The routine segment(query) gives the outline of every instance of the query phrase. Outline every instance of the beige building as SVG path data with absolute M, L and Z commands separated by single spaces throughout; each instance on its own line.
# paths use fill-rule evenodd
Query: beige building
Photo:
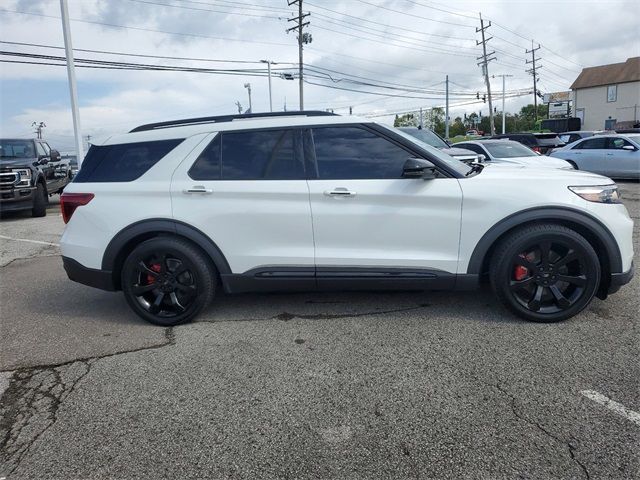
M 571 86 L 575 116 L 582 118 L 582 130 L 596 130 L 620 128 L 628 128 L 640 122 L 640 57 L 626 59 L 626 62 L 586 68 L 583 70 Z

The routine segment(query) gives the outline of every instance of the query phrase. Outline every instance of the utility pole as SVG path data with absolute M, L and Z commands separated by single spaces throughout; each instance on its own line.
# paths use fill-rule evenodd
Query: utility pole
M 446 77 L 446 97 L 445 118 L 445 139 L 449 139 L 449 78 L 447 74 Z
M 498 77 L 502 77 L 502 134 L 506 134 L 506 126 L 505 103 L 505 78 L 508 77 L 513 77 L 513 75 L 503 74 L 499 75 L 492 75 L 492 78 Z
M 248 91 L 249 106 L 248 113 L 253 113 L 252 110 L 251 88 L 251 84 L 249 83 L 245 83 L 244 86 Z
M 33 122 L 31 126 L 36 128 L 36 131 L 33 133 L 36 133 L 38 139 L 42 139 L 42 132 L 46 125 L 43 121 L 39 122 Z
M 532 68 L 526 71 L 531 74 L 533 78 L 533 85 L 534 107 L 534 120 L 536 123 L 538 118 L 537 105 L 537 75 L 536 70 L 543 67 L 540 65 L 536 66 L 536 60 L 540 60 L 540 58 L 536 58 L 536 54 L 535 52 L 541 48 L 540 43 L 537 48 L 534 48 L 534 42 L 532 39 L 532 50 L 526 50 L 526 54 L 531 53 L 532 57 L 532 61 L 526 60 L 526 64 L 532 64 Z
M 478 60 L 483 59 L 477 64 L 482 66 L 483 72 L 487 89 L 487 94 L 489 105 L 491 135 L 495 135 L 495 127 L 492 103 L 491 90 L 488 69 L 488 63 L 496 59 L 495 54 L 495 50 L 487 54 L 486 46 L 492 37 L 486 38 L 485 35 L 485 30 L 491 26 L 491 22 L 490 20 L 486 26 L 485 25 L 480 12 L 480 19 L 481 27 L 476 29 L 476 33 L 481 32 L 482 38 L 481 42 L 476 41 L 477 45 L 482 44 L 483 50 L 483 55 L 477 58 Z
M 80 170 L 82 161 L 84 157 L 84 151 L 81 130 L 79 111 L 78 107 L 77 90 L 72 42 L 69 18 L 68 11 L 67 0 L 60 0 L 62 25 L 65 48 L 67 69 L 70 93 L 71 101 L 72 116 L 74 128 L 74 133 L 78 167 Z
M 296 17 L 289 18 L 288 21 L 296 21 L 297 25 L 286 30 L 287 34 L 291 31 L 297 30 L 298 36 L 297 35 L 299 54 L 299 107 L 300 111 L 304 110 L 303 77 L 303 44 L 311 43 L 312 39 L 311 35 L 303 32 L 304 27 L 309 25 L 310 22 L 304 22 L 304 18 L 310 15 L 310 13 L 302 14 L 303 0 L 288 0 L 288 6 L 298 4 L 298 16 Z
M 272 92 L 271 71 L 271 65 L 276 63 L 269 60 L 260 60 L 261 63 L 265 63 L 267 64 L 268 72 L 268 78 L 269 94 L 269 98 L 270 112 L 273 112 L 272 99 Z

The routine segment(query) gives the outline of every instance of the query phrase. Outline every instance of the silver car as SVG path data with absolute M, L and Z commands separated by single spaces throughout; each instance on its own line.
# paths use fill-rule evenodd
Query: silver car
M 578 169 L 605 175 L 611 178 L 624 179 L 640 179 L 640 134 L 611 135 L 599 135 L 579 140 L 551 153 L 552 157 L 560 158 L 569 162 Z
M 538 168 L 551 168 L 574 169 L 574 167 L 568 162 L 555 158 L 538 154 L 526 146 L 516 141 L 503 139 L 488 139 L 484 140 L 464 141 L 455 145 L 485 156 L 485 162 L 488 163 L 512 165 L 519 165 Z

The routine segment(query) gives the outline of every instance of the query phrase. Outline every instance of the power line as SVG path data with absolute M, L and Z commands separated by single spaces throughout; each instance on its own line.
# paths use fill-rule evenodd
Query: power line
M 184 9 L 189 10 L 210 12 L 217 13 L 221 13 L 233 15 L 237 15 L 253 17 L 274 19 L 279 20 L 281 17 L 265 15 L 260 15 L 242 12 L 220 10 L 208 9 L 197 7 L 192 7 L 184 5 L 180 5 L 161 3 L 154 2 L 147 0 L 128 0 L 131 2 L 159 6 Z M 242 10 L 254 10 L 250 7 L 246 7 Z
M 291 44 L 283 43 L 262 41 L 231 38 L 192 33 L 176 32 L 171 32 L 146 28 L 123 25 L 78 19 L 71 18 L 70 20 L 74 22 L 105 26 L 140 31 L 171 35 L 210 39 L 248 43 L 264 45 L 285 46 L 290 48 Z M 18 14 L 42 17 L 60 20 L 60 17 L 32 12 L 14 11 L 15 10 L 0 9 L 0 12 Z
M 442 20 L 438 20 L 427 17 L 416 15 L 415 14 L 389 8 L 381 5 L 377 5 L 369 2 L 365 0 L 356 0 L 358 2 L 384 10 L 404 15 L 409 16 L 413 18 L 419 18 L 428 21 L 450 25 L 468 28 L 473 28 L 472 25 L 450 22 Z

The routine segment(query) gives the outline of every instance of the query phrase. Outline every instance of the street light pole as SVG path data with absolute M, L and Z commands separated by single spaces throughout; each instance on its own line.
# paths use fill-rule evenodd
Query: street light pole
M 270 112 L 273 112 L 272 101 L 272 91 L 271 70 L 271 64 L 275 63 L 269 60 L 260 60 L 261 63 L 265 63 L 267 64 L 268 72 L 268 78 L 269 94 L 269 98 Z
M 513 77 L 513 75 L 501 74 L 503 75 L 492 75 L 492 78 L 498 77 L 502 77 L 502 134 L 506 134 L 506 124 L 505 101 L 505 78 L 508 77 Z

